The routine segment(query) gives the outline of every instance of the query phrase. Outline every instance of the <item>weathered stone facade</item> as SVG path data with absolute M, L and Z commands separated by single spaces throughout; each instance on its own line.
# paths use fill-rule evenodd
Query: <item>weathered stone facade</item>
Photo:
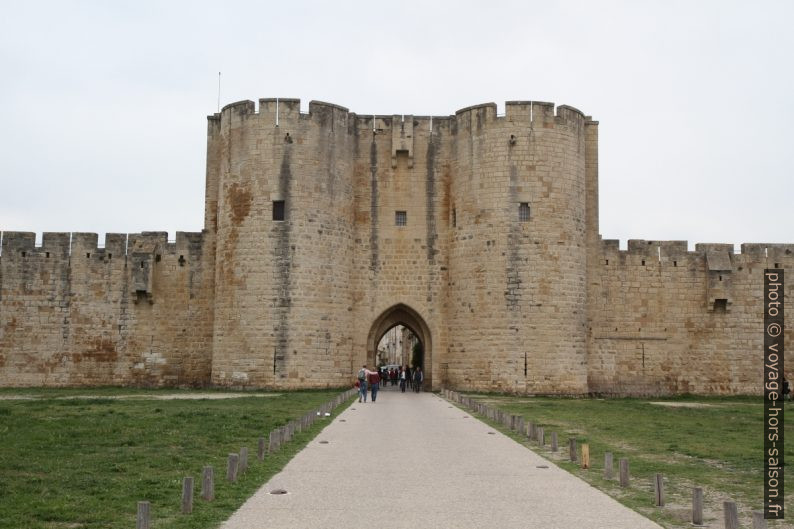
M 576 394 L 758 393 L 761 372 L 763 268 L 792 268 L 794 245 L 745 244 L 735 256 L 732 245 L 700 244 L 690 253 L 685 242 L 629 241 L 628 251 L 620 251 L 616 241 L 602 240 L 598 229 L 598 124 L 574 108 L 539 102 L 508 102 L 501 117 L 492 103 L 463 109 L 452 116 L 359 116 L 335 105 L 312 102 L 306 115 L 294 99 L 235 102 L 209 118 L 204 231 L 178 234 L 172 243 L 165 233 L 108 234 L 101 249 L 94 234 L 44 234 L 42 247 L 36 247 L 33 233 L 3 232 L 0 262 L 0 386 L 139 385 L 208 385 L 289 388 L 347 385 L 358 365 L 372 362 L 380 336 L 397 323 L 411 328 L 423 343 L 428 385 L 525 393 Z M 792 343 L 790 317 L 785 342 Z

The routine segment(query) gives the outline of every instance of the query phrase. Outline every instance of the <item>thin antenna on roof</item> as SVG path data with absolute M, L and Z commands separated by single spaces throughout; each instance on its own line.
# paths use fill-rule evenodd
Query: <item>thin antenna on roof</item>
M 217 112 L 220 112 L 220 100 L 221 80 L 221 73 L 219 70 L 218 77 L 218 91 L 217 108 Z

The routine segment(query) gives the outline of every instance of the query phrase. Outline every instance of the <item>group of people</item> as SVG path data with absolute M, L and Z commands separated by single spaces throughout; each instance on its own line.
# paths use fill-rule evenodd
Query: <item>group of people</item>
M 395 368 L 376 370 L 370 370 L 365 363 L 358 372 L 356 384 L 359 390 L 359 402 L 367 402 L 368 389 L 371 393 L 371 401 L 375 402 L 381 385 L 386 386 L 390 381 L 392 386 L 399 384 L 400 390 L 404 393 L 407 387 L 413 389 L 414 392 L 420 392 L 424 377 L 421 367 L 410 368 L 407 366 L 400 366 L 399 371 Z

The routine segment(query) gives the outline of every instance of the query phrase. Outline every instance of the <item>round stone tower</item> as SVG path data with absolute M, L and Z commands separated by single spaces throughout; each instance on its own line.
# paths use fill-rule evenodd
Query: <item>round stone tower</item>
M 246 101 L 229 105 L 209 120 L 206 225 L 215 245 L 215 300 L 212 383 L 237 386 L 304 387 L 340 386 L 349 380 L 351 363 L 350 276 L 352 263 L 353 195 L 350 178 L 352 145 L 348 136 L 348 110 L 334 105 L 311 102 L 309 114 L 301 114 L 298 99 L 262 99 L 256 112 L 254 102 Z
M 586 119 L 578 110 L 560 105 L 555 116 L 553 104 L 537 102 L 507 102 L 505 117 L 497 117 L 495 104 L 475 106 L 457 112 L 450 200 L 448 323 L 448 379 L 453 387 L 535 393 L 583 393 L 587 391 L 586 339 L 587 253 Z

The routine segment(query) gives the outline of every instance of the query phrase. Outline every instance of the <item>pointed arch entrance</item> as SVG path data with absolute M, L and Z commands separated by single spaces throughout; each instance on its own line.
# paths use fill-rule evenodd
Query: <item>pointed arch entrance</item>
M 367 341 L 367 364 L 372 365 L 376 364 L 377 347 L 381 339 L 389 330 L 398 325 L 406 327 L 416 336 L 422 345 L 424 352 L 423 356 L 422 369 L 424 373 L 424 382 L 423 387 L 428 391 L 432 389 L 432 339 L 429 327 L 419 313 L 407 305 L 401 303 L 393 306 L 386 310 L 377 317 L 371 326 Z

